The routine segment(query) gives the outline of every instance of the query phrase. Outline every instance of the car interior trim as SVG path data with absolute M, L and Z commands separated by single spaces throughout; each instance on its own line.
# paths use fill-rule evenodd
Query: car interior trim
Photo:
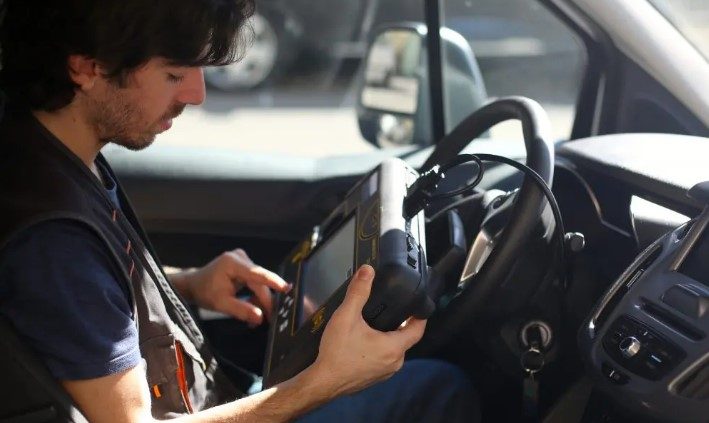
M 660 82 L 671 90 L 679 100 L 701 120 L 705 125 L 709 126 L 709 91 L 695 88 L 709 86 L 709 64 L 696 48 L 649 3 L 644 1 L 594 0 L 572 0 L 580 7 L 596 20 L 602 22 L 619 49 L 638 63 Z M 678 62 L 677 57 L 681 57 L 682 66 L 675 66 Z
M 688 255 L 697 244 L 705 230 L 709 225 L 709 207 L 707 207 L 698 218 L 692 229 L 687 233 L 686 240 L 677 252 L 676 257 L 671 266 L 671 271 L 678 271 Z

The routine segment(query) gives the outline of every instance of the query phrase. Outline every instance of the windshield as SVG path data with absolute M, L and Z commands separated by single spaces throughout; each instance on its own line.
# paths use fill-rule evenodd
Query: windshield
M 705 58 L 709 60 L 709 0 L 650 0 L 648 1 L 689 40 Z

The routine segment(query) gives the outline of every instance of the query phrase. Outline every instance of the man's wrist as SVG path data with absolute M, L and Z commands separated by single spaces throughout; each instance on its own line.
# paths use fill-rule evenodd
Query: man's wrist
M 293 379 L 298 385 L 308 389 L 315 401 L 318 402 L 317 406 L 332 400 L 341 394 L 341 387 L 339 381 L 335 380 L 332 372 L 328 372 L 316 362 L 305 369 Z
M 341 381 L 335 377 L 336 372 L 331 371 L 325 368 L 321 363 L 316 361 L 300 373 L 298 376 L 304 378 L 300 383 L 311 386 L 315 395 L 324 398 L 323 402 L 327 402 L 344 394 L 345 388 Z
M 313 364 L 292 378 L 275 386 L 276 390 L 270 404 L 276 407 L 265 407 L 261 411 L 265 414 L 260 416 L 265 421 L 280 421 L 284 417 L 288 420 L 305 414 L 336 398 L 339 394 L 339 389 L 334 389 L 336 385 L 331 382 L 331 376 L 322 370 L 317 364 Z
M 328 382 L 328 378 L 317 365 L 312 365 L 292 378 L 256 394 L 191 415 L 183 417 L 181 421 L 187 422 L 206 421 L 213 422 L 232 421 L 237 422 L 256 421 L 262 423 L 278 423 L 291 421 L 315 409 L 336 397 L 335 393 Z

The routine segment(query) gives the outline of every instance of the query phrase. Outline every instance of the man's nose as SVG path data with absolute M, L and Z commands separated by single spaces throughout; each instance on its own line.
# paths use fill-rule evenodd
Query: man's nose
M 186 104 L 198 105 L 204 102 L 206 94 L 203 72 L 201 67 L 196 67 L 190 69 L 185 76 L 178 99 L 178 102 Z

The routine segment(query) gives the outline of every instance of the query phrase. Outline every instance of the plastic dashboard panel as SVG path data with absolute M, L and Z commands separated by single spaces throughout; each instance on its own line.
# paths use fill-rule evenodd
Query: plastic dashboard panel
M 604 391 L 630 411 L 665 421 L 696 421 L 697 416 L 709 416 L 709 379 L 701 369 L 709 364 L 709 314 L 698 309 L 696 315 L 689 316 L 669 298 L 676 290 L 688 291 L 702 302 L 709 304 L 709 287 L 677 271 L 678 265 L 709 225 L 709 208 L 688 227 L 684 226 L 664 236 L 647 248 L 615 282 L 597 305 L 579 333 L 579 343 L 597 387 Z M 638 349 L 631 355 L 622 349 L 628 349 L 633 338 L 638 342 Z M 687 383 L 700 385 L 698 390 L 687 391 Z
M 586 172 L 603 175 L 600 184 L 616 181 L 626 187 L 623 192 L 650 198 L 673 208 L 692 211 L 694 221 L 661 237 L 640 254 L 615 282 L 594 308 L 592 313 L 579 332 L 580 348 L 596 386 L 624 408 L 646 419 L 664 421 L 697 421 L 697 416 L 709 416 L 709 311 L 709 285 L 683 274 L 681 264 L 691 247 L 702 242 L 702 233 L 709 231 L 709 209 L 705 209 L 705 199 L 700 196 L 689 197 L 686 192 L 697 183 L 709 180 L 709 138 L 662 134 L 623 134 L 597 137 L 564 143 L 558 149 L 558 154 Z M 697 300 L 695 313 L 687 309 L 681 302 Z M 606 189 L 598 185 L 595 189 Z
M 667 134 L 639 133 L 629 134 L 608 135 L 571 141 L 561 144 L 557 150 L 558 155 L 569 159 L 578 165 L 601 173 L 626 184 L 639 193 L 661 198 L 672 203 L 700 211 L 703 205 L 687 197 L 687 191 L 696 183 L 709 180 L 709 138 Z

